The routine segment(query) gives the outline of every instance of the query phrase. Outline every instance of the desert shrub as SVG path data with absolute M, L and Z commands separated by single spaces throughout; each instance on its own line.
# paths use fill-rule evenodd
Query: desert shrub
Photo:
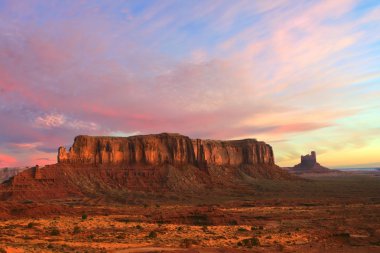
M 47 248 L 52 249 L 53 247 L 53 245 L 52 244 L 48 244 Z
M 148 208 L 148 204 L 144 204 L 144 206 L 143 204 L 144 208 Z
M 160 208 L 160 205 L 158 204 L 155 205 L 157 206 L 155 207 Z
M 33 222 L 29 222 L 27 225 L 27 228 L 32 228 L 36 226 L 37 224 Z
M 73 229 L 73 234 L 77 234 L 81 232 L 81 230 L 79 226 L 75 226 Z
M 0 248 L 0 253 L 7 253 L 7 252 L 4 248 Z
M 208 228 L 205 224 L 203 227 L 202 225 L 202 230 L 203 232 L 207 232 L 208 230 Z
M 88 216 L 85 212 L 83 215 L 82 213 L 82 220 L 86 220 Z
M 228 225 L 234 226 L 239 224 L 238 223 L 236 220 L 232 220 L 228 222 Z
M 157 238 L 157 233 L 155 231 L 152 231 L 148 234 L 148 238 L 154 239 L 152 238 Z
M 259 239 L 254 237 L 250 238 L 247 238 L 240 241 L 239 241 L 237 245 L 240 246 L 246 247 L 250 248 L 254 246 L 259 246 L 260 244 Z
M 248 230 L 246 228 L 240 227 L 236 230 L 239 232 L 247 232 Z
M 51 227 L 50 234 L 50 235 L 55 236 L 61 235 L 60 234 L 60 232 L 58 228 L 57 227 L 53 227 L 52 229 Z
M 350 237 L 350 233 L 344 232 L 340 233 L 336 233 L 332 235 L 339 237 L 348 238 Z
M 134 228 L 141 230 L 142 228 L 142 226 L 140 225 L 136 225 L 136 227 Z
M 182 231 L 183 229 L 183 227 L 177 227 L 177 231 Z
M 30 204 L 35 203 L 31 200 L 25 200 L 21 203 L 26 204 Z

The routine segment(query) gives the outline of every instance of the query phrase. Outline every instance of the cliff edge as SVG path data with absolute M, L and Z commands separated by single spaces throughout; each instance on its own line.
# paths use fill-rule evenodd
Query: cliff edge
M 212 165 L 225 166 L 239 166 L 245 164 L 263 164 L 274 165 L 274 159 L 273 152 L 270 145 L 251 139 L 228 141 L 224 141 L 193 139 L 193 140 L 186 136 L 175 134 L 162 133 L 154 135 L 143 135 L 127 137 L 98 137 L 81 135 L 76 137 L 72 146 L 67 152 L 65 147 L 60 147 L 58 151 L 58 163 L 75 164 L 83 164 L 124 165 L 143 164 L 148 165 L 171 164 L 175 165 L 190 164 L 202 168 Z

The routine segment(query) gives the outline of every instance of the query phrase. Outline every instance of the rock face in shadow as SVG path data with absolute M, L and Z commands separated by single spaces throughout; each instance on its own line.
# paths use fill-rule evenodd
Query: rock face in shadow
M 202 140 L 198 139 L 193 140 L 186 136 L 175 134 L 165 134 L 124 137 L 107 137 L 77 136 L 72 147 L 67 152 L 64 147 L 60 147 L 58 151 L 58 163 L 79 164 L 127 165 L 138 164 L 156 165 L 163 164 L 181 165 L 182 164 L 191 164 L 200 168 L 205 168 L 210 165 L 229 166 L 239 166 L 245 164 L 263 164 L 274 165 L 274 158 L 272 148 L 263 142 L 259 142 L 254 139 L 250 139 L 231 141 Z
M 0 168 L 0 183 L 1 183 L 16 175 L 20 172 L 28 168 L 24 167 L 17 167 L 15 168 Z

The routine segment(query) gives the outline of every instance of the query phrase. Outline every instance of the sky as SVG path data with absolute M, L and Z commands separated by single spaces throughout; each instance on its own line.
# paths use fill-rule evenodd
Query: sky
M 380 166 L 380 1 L 333 0 L 329 1 L 292 1 L 168 0 L 90 1 L 70 0 L 64 1 L 0 0 L 0 167 L 41 165 L 55 163 L 58 146 L 72 146 L 74 137 L 81 134 L 123 136 L 167 132 L 181 133 L 192 138 L 223 139 L 255 138 L 272 145 L 277 165 L 290 166 L 299 163 L 300 155 L 315 150 L 320 163 L 327 167 Z

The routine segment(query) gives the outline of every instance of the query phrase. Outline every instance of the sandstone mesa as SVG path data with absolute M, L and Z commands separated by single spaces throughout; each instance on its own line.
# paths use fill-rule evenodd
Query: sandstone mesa
M 245 191 L 255 178 L 276 179 L 291 179 L 295 178 L 275 164 L 272 147 L 266 143 L 251 139 L 225 141 L 193 139 L 179 134 L 158 134 L 123 137 L 77 136 L 72 146 L 68 151 L 63 147 L 59 148 L 57 157 L 58 163 L 42 167 L 36 166 L 22 172 L 0 185 L 0 199 L 4 200 L 15 199 L 52 199 L 72 197 L 101 197 L 124 198 L 128 191 L 159 192 L 168 192 L 181 193 L 185 192 L 198 193 L 214 189 L 232 189 L 236 191 Z

